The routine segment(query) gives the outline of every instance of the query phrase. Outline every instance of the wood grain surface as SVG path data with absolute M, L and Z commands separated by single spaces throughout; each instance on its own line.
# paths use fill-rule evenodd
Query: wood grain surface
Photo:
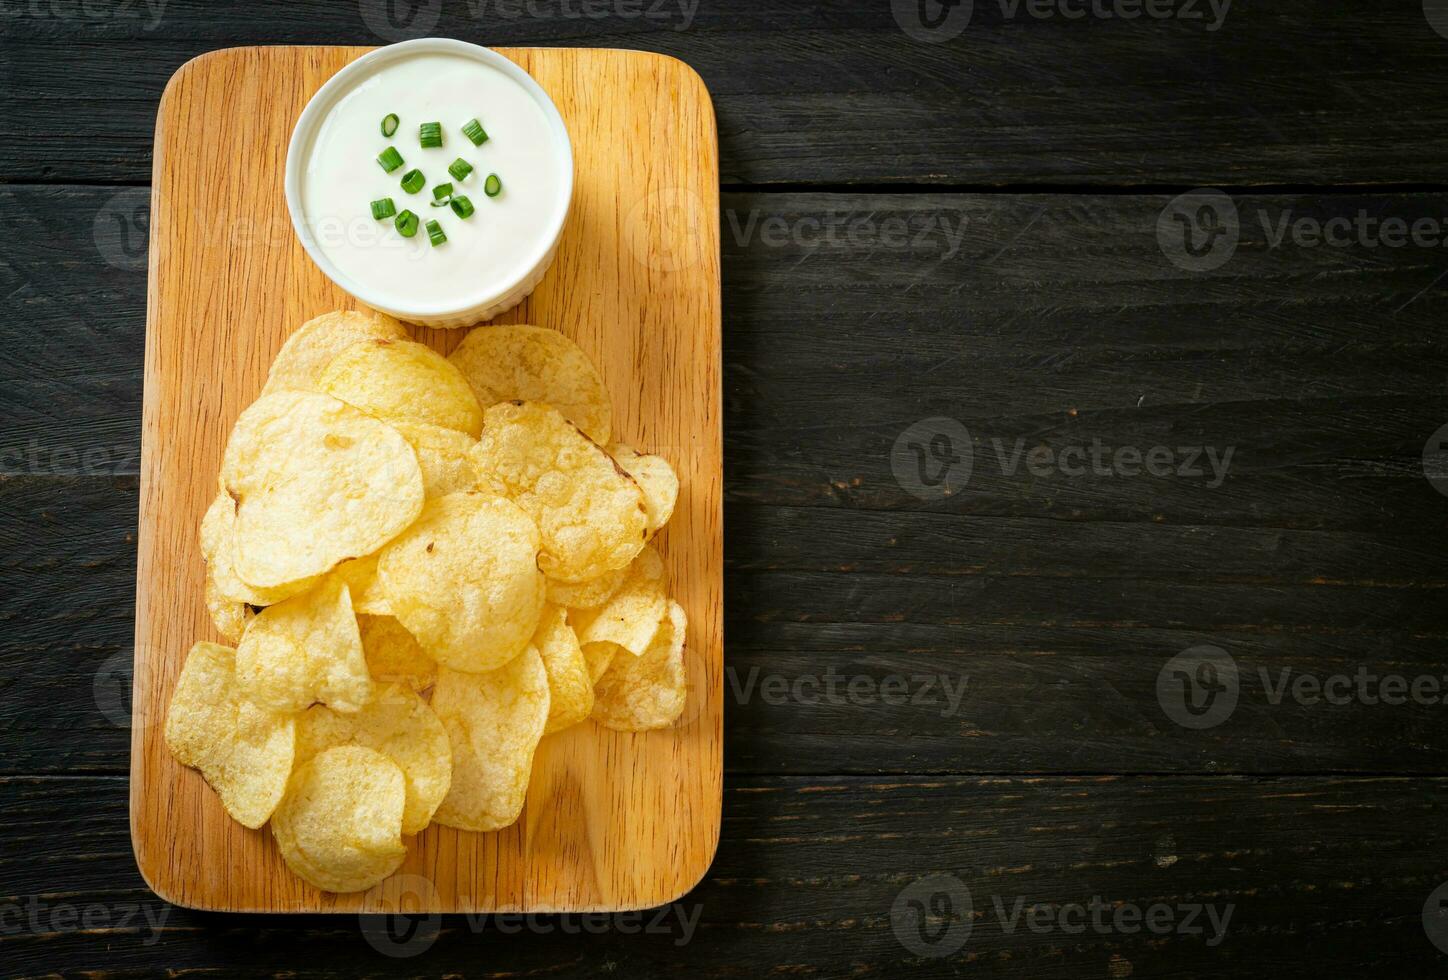
M 168 76 L 186 60 L 219 47 L 244 44 L 377 44 L 419 36 L 446 36 L 488 45 L 516 44 L 632 48 L 679 56 L 702 74 L 718 106 L 723 181 L 735 185 L 1086 186 L 1423 183 L 1448 180 L 1448 46 L 1424 16 L 1424 0 L 1379 0 L 1366 15 L 1358 5 L 1330 0 L 1233 0 L 1219 19 L 1208 0 L 1153 4 L 1168 15 L 1081 19 L 1056 13 L 1059 4 L 974 0 L 967 25 L 918 40 L 904 31 L 916 19 L 919 0 L 587 0 L 7 0 L 0 63 L 0 180 L 147 182 L 155 105 Z M 106 108 L 81 127 L 54 126 L 55 107 L 82 105 L 104 91 Z M 34 5 L 56 15 L 23 16 Z
M 669 6 L 662 20 L 621 2 L 426 0 L 388 5 L 397 19 L 438 13 L 430 32 L 484 43 L 636 48 L 683 57 L 707 81 L 720 117 L 724 307 L 726 767 L 722 840 L 710 870 L 690 894 L 643 919 L 449 916 L 418 922 L 424 942 L 400 951 L 352 916 L 215 914 L 168 906 L 138 875 L 127 826 L 149 183 L 156 104 L 171 73 L 195 54 L 240 43 L 376 44 L 373 0 L 0 1 L 0 292 L 6 345 L 0 377 L 0 973 L 22 977 L 288 976 L 317 980 L 379 976 L 876 977 L 1440 977 L 1446 958 L 1423 928 L 1424 903 L 1448 878 L 1448 733 L 1442 705 L 1272 702 L 1258 672 L 1443 674 L 1448 633 L 1448 502 L 1423 478 L 1423 443 L 1448 417 L 1448 248 L 1272 245 L 1257 215 L 1447 217 L 1448 39 L 1431 28 L 1423 0 L 1384 0 L 1368 10 L 1327 0 L 1235 0 L 1219 31 L 1181 20 L 1003 17 L 999 3 L 976 0 L 969 29 L 940 44 L 904 36 L 889 2 L 734 0 Z M 990 440 L 1023 437 L 1056 447 L 1091 440 L 1237 446 L 1225 482 L 1001 473 Z M 997 918 L 993 900 L 1052 910 L 1096 896 L 1124 907 L 1199 902 L 1235 907 L 1224 942 L 1184 933 L 1038 931 Z M 1219 271 L 1187 274 L 1163 258 L 1153 228 L 1171 195 L 1200 183 L 1221 186 L 1243 215 L 1240 248 Z M 957 416 L 983 444 L 969 492 L 931 503 L 906 494 L 890 472 L 890 444 L 909 423 Z M 1193 733 L 1164 716 L 1153 683 L 1169 656 L 1200 642 L 1228 649 L 1243 668 L 1243 696 L 1228 723 Z M 904 947 L 891 915 L 905 888 L 944 872 L 970 886 L 977 924 L 964 948 L 923 958 Z M 833 672 L 848 678 L 922 674 L 967 681 L 959 708 L 899 703 L 803 704 L 759 686 Z M 908 221 L 910 242 L 814 234 L 815 223 Z
M 590 353 L 614 397 L 616 437 L 671 459 L 681 476 L 681 501 L 659 546 L 688 619 L 689 708 L 679 726 L 645 734 L 612 733 L 589 723 L 544 740 L 537 753 L 526 807 L 518 823 L 496 834 L 471 834 L 435 825 L 415 837 L 397 875 L 367 893 L 339 896 L 315 890 L 287 870 L 267 831 L 248 831 L 228 818 L 200 775 L 173 761 L 160 738 L 166 706 L 190 643 L 213 637 L 202 598 L 204 571 L 195 537 L 231 423 L 261 389 L 271 359 L 293 329 L 319 312 L 354 305 L 305 256 L 289 228 L 280 184 L 293 122 L 316 88 L 365 49 L 272 47 L 219 50 L 189 63 L 171 81 L 158 113 L 141 455 L 131 825 L 137 860 L 150 887 L 175 904 L 227 911 L 396 911 L 403 900 L 424 912 L 607 911 L 655 906 L 685 894 L 707 869 L 718 841 L 722 771 L 722 490 L 718 225 L 710 202 L 718 196 L 713 112 L 702 81 L 680 61 L 642 53 L 588 50 L 502 49 L 533 75 L 558 104 L 574 140 L 577 176 L 574 206 L 553 270 L 528 301 L 500 319 L 561 329 Z M 464 331 L 418 331 L 446 353 Z

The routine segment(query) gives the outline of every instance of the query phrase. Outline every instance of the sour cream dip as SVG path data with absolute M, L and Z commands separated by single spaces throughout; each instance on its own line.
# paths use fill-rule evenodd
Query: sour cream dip
M 286 192 L 294 226 L 309 255 L 332 280 L 366 304 L 406 321 L 457 328 L 490 318 L 517 304 L 534 288 L 552 262 L 571 200 L 573 180 L 571 145 L 559 112 L 541 87 L 516 64 L 487 49 L 449 39 L 421 39 L 378 49 L 347 66 L 317 92 L 297 122 L 287 160 Z M 424 145 L 420 127 L 436 122 L 442 146 Z

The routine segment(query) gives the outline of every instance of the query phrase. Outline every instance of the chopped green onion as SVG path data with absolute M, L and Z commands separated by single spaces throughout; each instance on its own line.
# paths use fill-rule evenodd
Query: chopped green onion
M 449 203 L 455 214 L 464 219 L 469 218 L 474 212 L 474 207 L 468 197 L 464 195 L 456 195 L 451 198 Z
M 399 118 L 397 114 L 393 113 L 384 117 L 381 123 L 381 132 L 384 137 L 392 137 L 395 133 L 399 125 Z
M 474 145 L 480 146 L 490 138 L 478 120 L 474 118 L 463 125 L 462 132 Z
M 433 197 L 435 201 L 444 201 L 452 195 L 454 189 L 452 183 L 440 183 L 433 186 Z
M 437 122 L 427 122 L 420 125 L 419 135 L 421 146 L 425 148 L 434 148 L 443 146 L 443 140 L 441 124 Z
M 462 158 L 458 158 L 448 167 L 448 171 L 456 180 L 461 181 L 465 180 L 474 168 Z
M 498 196 L 502 189 L 501 179 L 495 174 L 490 174 L 486 179 L 484 186 L 484 192 L 490 198 L 494 198 Z
M 398 151 L 394 147 L 388 146 L 377 158 L 378 162 L 386 173 L 391 173 L 403 165 L 404 161 Z
M 396 207 L 391 197 L 377 200 L 371 202 L 371 212 L 374 219 L 380 220 L 396 215 Z
M 397 215 L 395 222 L 396 229 L 403 237 L 410 238 L 416 235 L 419 225 L 419 217 L 410 210 L 404 210 Z
M 440 225 L 436 220 L 431 220 L 426 223 L 426 228 L 430 241 L 433 246 L 437 246 L 446 242 L 447 238 Z
M 403 176 L 401 183 L 403 190 L 410 194 L 416 193 L 422 189 L 425 185 L 425 178 L 421 171 L 417 169 L 413 169 Z

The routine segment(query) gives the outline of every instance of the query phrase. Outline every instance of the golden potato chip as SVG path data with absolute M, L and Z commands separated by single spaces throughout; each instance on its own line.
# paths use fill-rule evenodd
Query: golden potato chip
M 348 585 L 355 614 L 360 615 L 391 616 L 391 608 L 377 578 L 378 554 L 373 554 L 342 563 L 336 567 L 333 574 Z
M 324 314 L 307 322 L 289 337 L 273 361 L 267 382 L 262 392 L 263 396 L 283 390 L 313 391 L 321 372 L 334 357 L 350 346 L 367 339 L 406 339 L 407 335 L 403 325 L 388 315 L 370 311 L 341 311 Z
M 599 577 L 576 583 L 561 582 L 551 579 L 547 579 L 547 599 L 552 604 L 568 608 L 592 608 L 602 605 L 615 593 L 622 584 L 628 572 L 628 567 L 610 571 Z
M 437 663 L 424 652 L 413 636 L 392 616 L 358 615 L 359 630 L 369 672 L 376 683 L 403 683 L 419 694 L 435 682 Z
M 592 579 L 629 564 L 642 548 L 647 528 L 642 492 L 634 481 L 603 451 L 553 408 L 543 403 L 505 403 L 490 407 L 485 414 L 485 427 L 473 457 L 484 486 L 514 500 L 537 522 L 543 544 L 538 566 L 550 577 L 571 583 Z
M 661 456 L 640 454 L 627 445 L 617 444 L 607 450 L 617 463 L 635 480 L 643 494 L 649 537 L 651 537 L 667 524 L 673 513 L 679 490 L 679 480 L 669 463 Z
M 531 646 L 504 667 L 486 674 L 466 674 L 441 667 L 431 704 L 449 734 L 453 757 L 453 771 L 450 791 L 434 816 L 438 823 L 464 830 L 492 831 L 511 825 L 519 816 L 525 800 L 535 750 L 545 728 L 550 702 L 548 677 L 539 652 Z
M 266 709 L 284 712 L 299 711 L 314 703 L 322 703 L 342 712 L 356 712 L 371 698 L 372 686 L 348 589 L 341 581 L 331 576 L 312 591 L 267 608 L 257 615 L 241 639 L 236 656 L 237 683 L 245 695 Z
M 536 526 L 524 511 L 510 500 L 484 493 L 456 493 L 429 501 L 417 521 L 379 554 L 378 577 L 394 615 L 436 662 L 455 670 L 482 672 L 501 667 L 523 651 L 536 629 L 544 600 L 544 582 L 536 564 L 540 538 Z
M 550 694 L 550 704 L 545 735 L 560 731 L 589 718 L 594 696 L 587 663 L 574 632 L 567 622 L 564 609 L 549 605 L 544 612 L 532 642 L 542 659 L 548 679 Z
M 217 596 L 254 606 L 268 606 L 310 589 L 318 581 L 315 576 L 271 588 L 257 588 L 246 583 L 236 573 L 233 554 L 235 515 L 235 502 L 223 491 L 215 498 L 203 517 L 200 530 L 200 542 L 204 558 L 208 567 L 208 577 L 215 582 Z
M 596 684 L 622 649 L 610 642 L 588 643 L 581 646 L 591 683 Z
M 228 815 L 253 830 L 268 820 L 282 798 L 293 766 L 295 730 L 293 718 L 265 711 L 244 697 L 234 679 L 234 649 L 200 641 L 189 652 L 172 698 L 165 722 L 164 739 L 173 756 L 181 763 L 198 769 L 217 793 Z
M 663 563 L 656 551 L 650 547 L 644 549 L 631 565 L 623 583 L 604 605 L 593 609 L 572 610 L 570 620 L 582 645 L 603 642 L 613 643 L 637 656 L 642 655 L 649 647 L 668 611 L 667 584 Z
M 592 718 L 604 727 L 625 731 L 642 731 L 668 727 L 681 715 L 687 694 L 686 674 L 683 656 L 687 624 L 685 612 L 677 602 L 670 602 L 668 617 L 648 650 L 640 657 L 615 657 L 595 688 L 595 701 L 592 711 Z
M 222 485 L 235 503 L 234 552 L 236 575 L 253 587 L 274 587 L 326 572 L 342 561 L 373 553 L 415 519 L 423 503 L 423 483 L 415 452 L 396 430 L 327 395 L 287 391 L 262 398 L 241 414 L 228 442 L 221 470 Z
M 329 363 L 318 380 L 318 389 L 385 421 L 424 423 L 458 430 L 477 437 L 482 423 L 482 411 L 472 389 L 459 370 L 433 349 L 412 341 L 381 338 L 362 341 L 344 350 Z
M 611 406 L 609 395 L 592 363 L 577 345 L 558 331 L 526 325 L 499 325 L 474 328 L 449 357 L 470 383 L 484 409 L 504 401 L 531 401 L 551 404 L 595 442 L 605 445 L 611 436 Z
M 406 798 L 406 780 L 400 767 L 380 751 L 357 745 L 345 745 L 327 749 L 296 768 L 270 825 L 282 856 L 292 871 L 313 885 L 329 892 L 353 892 L 366 890 L 390 876 L 400 866 L 407 852 L 400 835 Z
M 422 471 L 425 493 L 428 498 L 444 496 L 450 493 L 479 490 L 479 479 L 468 454 L 478 441 L 462 431 L 433 425 L 398 421 L 393 425 L 414 448 Z
M 345 715 L 316 704 L 297 717 L 296 762 L 298 766 L 329 749 L 344 745 L 358 745 L 381 752 L 395 763 L 405 776 L 406 794 L 401 833 L 415 834 L 429 825 L 434 811 L 447 793 L 452 767 L 448 735 L 431 708 L 406 686 L 391 685 L 381 691 L 356 714 Z
M 237 643 L 254 614 L 246 604 L 221 595 L 209 570 L 205 582 L 205 601 L 213 623 L 219 634 L 230 643 Z

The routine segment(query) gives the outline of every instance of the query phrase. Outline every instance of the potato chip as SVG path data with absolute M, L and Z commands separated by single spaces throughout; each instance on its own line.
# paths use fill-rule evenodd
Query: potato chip
M 616 656 L 621 652 L 621 648 L 615 644 L 607 642 L 585 644 L 581 646 L 591 683 L 596 684 L 607 670 Z
M 257 588 L 246 583 L 236 573 L 233 554 L 235 518 L 235 502 L 223 491 L 215 498 L 203 517 L 199 535 L 203 556 L 207 564 L 209 580 L 213 580 L 219 597 L 254 606 L 268 606 L 310 589 L 317 581 L 317 577 L 309 577 L 272 588 Z
M 371 311 L 339 311 L 321 315 L 307 322 L 289 337 L 273 361 L 267 382 L 262 392 L 263 396 L 284 390 L 315 391 L 316 382 L 324 368 L 337 354 L 358 342 L 369 339 L 406 339 L 407 334 L 402 324 L 387 315 Z
M 615 593 L 622 584 L 629 570 L 625 567 L 608 572 L 599 577 L 576 583 L 561 582 L 553 579 L 547 579 L 547 599 L 552 604 L 568 608 L 592 608 L 602 605 Z
M 655 534 L 666 525 L 673 513 L 679 490 L 679 480 L 668 461 L 657 455 L 640 454 L 627 445 L 617 444 L 607 450 L 615 460 L 638 484 L 643 494 L 649 538 Z
M 504 401 L 531 401 L 551 404 L 595 442 L 605 445 L 611 436 L 611 406 L 609 395 L 592 363 L 577 345 L 558 331 L 527 325 L 482 326 L 471 331 L 449 357 L 470 383 L 484 409 Z
M 217 793 L 228 815 L 253 830 L 268 821 L 282 797 L 293 766 L 295 729 L 292 717 L 267 712 L 244 698 L 234 678 L 234 649 L 200 641 L 189 651 L 165 718 L 164 739 L 173 756 L 181 763 L 198 769 Z
M 667 584 L 663 563 L 656 551 L 650 547 L 642 551 L 629 568 L 623 584 L 604 605 L 593 609 L 573 610 L 569 616 L 581 644 L 587 645 L 602 642 L 614 643 L 636 656 L 642 655 L 649 647 L 668 611 Z
M 315 589 L 261 611 L 241 639 L 236 656 L 236 681 L 245 695 L 261 706 L 274 711 L 295 712 L 319 701 L 341 712 L 357 712 L 372 696 L 372 686 L 348 589 L 341 581 L 331 576 Z
M 342 561 L 373 553 L 415 519 L 423 503 L 422 475 L 414 451 L 396 430 L 326 395 L 283 391 L 263 398 L 242 413 L 228 442 L 221 470 L 223 486 L 235 503 L 234 552 L 236 575 L 254 587 L 274 587 L 326 572 Z
M 401 769 L 407 786 L 401 830 L 405 835 L 419 832 L 430 823 L 434 811 L 447 793 L 452 772 L 451 753 L 447 733 L 431 708 L 406 686 L 392 685 L 382 690 L 356 714 L 344 715 L 317 704 L 297 717 L 296 762 L 298 766 L 336 745 L 359 745 L 383 753 Z
M 385 684 L 396 683 L 404 684 L 419 694 L 435 682 L 437 663 L 426 654 L 413 636 L 392 616 L 358 615 L 358 625 L 368 669 L 374 681 Z
M 574 632 L 567 622 L 564 609 L 549 605 L 544 612 L 532 642 L 542 659 L 548 679 L 550 694 L 550 707 L 544 734 L 553 734 L 589 718 L 594 696 L 587 663 Z
M 332 573 L 349 586 L 354 612 L 359 615 L 391 616 L 391 607 L 382 589 L 377 576 L 378 554 L 374 554 L 341 563 Z
M 450 790 L 434 816 L 437 823 L 465 830 L 494 831 L 515 823 L 525 802 L 534 752 L 544 731 L 550 704 L 548 677 L 538 650 L 530 647 L 504 667 L 486 674 L 468 674 L 441 668 L 431 704 L 448 732 L 453 754 L 453 772 Z
M 406 782 L 401 768 L 381 752 L 355 744 L 329 748 L 297 767 L 271 823 L 273 834 L 284 860 L 295 873 L 316 887 L 332 892 L 353 892 L 367 890 L 395 872 L 407 854 L 400 835 L 406 798 Z
M 205 601 L 213 623 L 219 634 L 230 643 L 237 643 L 254 614 L 247 604 L 226 597 L 220 594 L 213 577 L 208 570 L 205 585 Z
M 478 441 L 462 431 L 433 425 L 398 421 L 393 425 L 414 448 L 422 471 L 425 493 L 430 498 L 443 496 L 451 493 L 479 490 L 479 479 L 468 454 Z
M 339 353 L 324 369 L 317 383 L 318 389 L 386 422 L 416 422 L 458 430 L 477 437 L 482 423 L 482 411 L 471 387 L 458 369 L 430 347 L 412 341 L 380 338 L 359 342 Z
M 481 672 L 499 668 L 524 651 L 537 626 L 544 600 L 544 581 L 537 567 L 539 536 L 536 526 L 524 511 L 510 500 L 484 493 L 457 493 L 429 501 L 418 520 L 379 554 L 378 577 L 395 616 L 435 661 L 454 670 Z
M 592 711 L 592 718 L 604 727 L 625 731 L 643 731 L 668 727 L 681 715 L 687 694 L 686 674 L 683 656 L 687 625 L 685 612 L 677 602 L 671 602 L 667 619 L 649 649 L 640 657 L 615 657 L 595 688 L 595 701 Z
M 592 579 L 628 564 L 642 548 L 647 528 L 642 492 L 634 481 L 603 451 L 549 405 L 508 402 L 487 409 L 483 434 L 472 456 L 484 485 L 518 503 L 537 522 L 543 544 L 538 566 L 551 578 L 572 583 Z

